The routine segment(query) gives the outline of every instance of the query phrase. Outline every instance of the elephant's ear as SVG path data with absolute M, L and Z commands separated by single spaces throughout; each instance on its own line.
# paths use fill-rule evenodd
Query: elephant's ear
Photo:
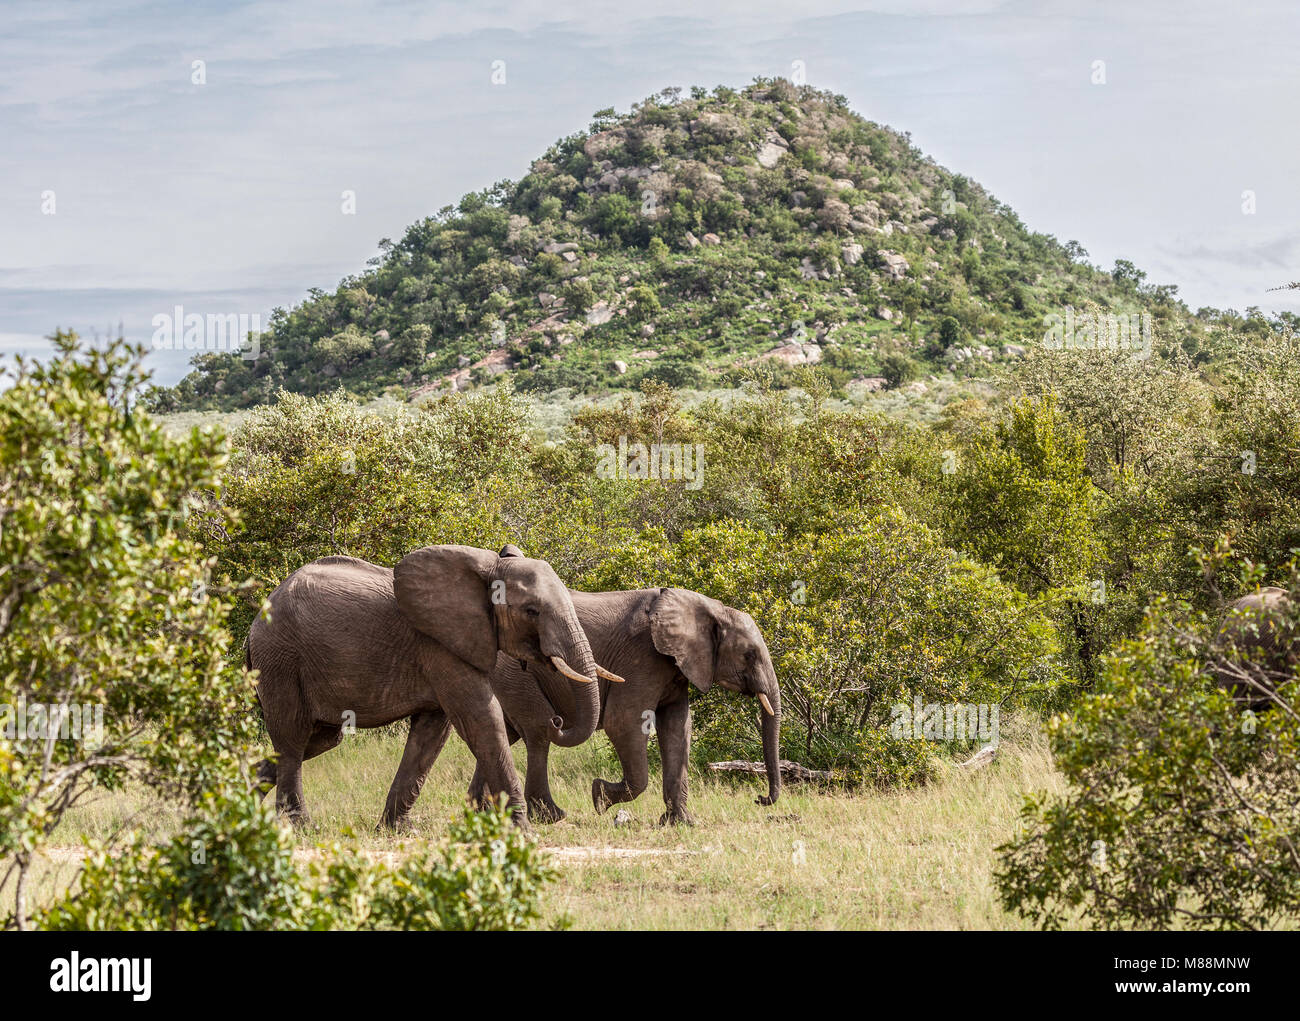
M 651 637 L 656 649 L 662 654 L 672 658 L 683 675 L 701 691 L 708 691 L 714 680 L 717 650 L 717 621 L 706 598 L 694 592 L 673 588 L 664 588 L 649 609 Z
M 498 643 L 487 583 L 498 557 L 489 551 L 463 546 L 443 545 L 422 548 L 409 554 L 399 562 L 394 570 L 394 591 L 399 610 L 416 629 L 433 638 L 461 659 L 484 672 L 492 672 L 496 662 Z

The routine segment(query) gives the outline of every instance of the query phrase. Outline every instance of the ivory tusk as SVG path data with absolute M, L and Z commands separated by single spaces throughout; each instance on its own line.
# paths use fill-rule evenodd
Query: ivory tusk
M 763 708 L 769 716 L 775 716 L 775 713 L 765 693 L 760 692 L 757 696 Z
M 552 656 L 551 661 L 557 671 L 571 680 L 583 683 L 594 683 L 594 679 L 586 676 L 572 669 L 563 658 L 559 656 Z
M 625 683 L 625 678 L 611 672 L 597 664 L 596 667 L 597 677 L 603 679 L 617 683 Z

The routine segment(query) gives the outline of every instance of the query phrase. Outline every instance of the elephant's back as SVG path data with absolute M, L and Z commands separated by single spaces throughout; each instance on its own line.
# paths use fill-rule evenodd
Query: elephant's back
M 394 595 L 392 570 L 356 558 L 335 556 L 314 561 L 293 572 L 272 594 L 269 620 L 259 617 L 249 638 L 251 664 L 263 671 L 264 684 L 295 687 L 307 711 L 318 719 L 335 720 L 344 709 L 354 712 L 357 727 L 378 726 L 429 706 L 430 692 L 427 678 L 431 670 L 447 669 L 449 657 L 433 640 L 415 630 L 401 613 Z
M 1246 628 L 1257 627 L 1260 634 L 1272 633 L 1277 622 L 1284 616 L 1289 604 L 1289 596 L 1285 589 L 1269 586 L 1243 596 L 1230 604 L 1220 625 L 1218 634 L 1221 638 L 1238 635 Z
M 1276 609 L 1287 599 L 1287 590 L 1274 586 L 1268 586 L 1239 598 L 1230 605 L 1230 609 Z
M 391 639 L 408 637 L 409 628 L 398 611 L 393 593 L 393 570 L 352 557 L 330 556 L 304 565 L 290 574 L 270 596 L 270 621 L 260 615 L 249 637 L 255 657 L 259 641 L 274 637 L 292 642 L 301 649 L 335 653 L 368 644 L 356 641 L 360 637 L 386 633 Z
M 342 603 L 354 607 L 361 604 L 389 603 L 393 602 L 393 571 L 357 558 L 341 556 L 331 556 L 311 562 L 297 569 L 283 582 L 272 596 L 273 610 L 277 601 L 286 604 L 289 609 L 301 604 L 309 602 L 316 608 L 333 603 Z

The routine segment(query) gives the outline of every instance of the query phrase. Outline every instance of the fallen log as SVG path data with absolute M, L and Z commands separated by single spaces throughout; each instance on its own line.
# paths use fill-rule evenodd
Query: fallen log
M 779 763 L 782 779 L 793 782 L 831 782 L 837 779 L 832 772 L 811 769 L 791 760 L 780 759 Z M 718 771 L 739 772 L 759 776 L 767 776 L 767 771 L 764 762 L 753 762 L 741 760 L 708 763 L 709 770 Z

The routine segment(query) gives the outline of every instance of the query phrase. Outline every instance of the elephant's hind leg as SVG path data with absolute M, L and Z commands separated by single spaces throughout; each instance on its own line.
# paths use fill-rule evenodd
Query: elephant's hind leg
M 416 714 L 411 717 L 408 738 L 400 765 L 387 797 L 383 816 L 379 825 L 380 829 L 404 830 L 409 828 L 409 813 L 418 797 L 429 771 L 443 747 L 449 732 L 450 724 L 445 713 L 439 710 Z
M 286 750 L 277 749 L 276 776 L 276 808 L 278 813 L 284 815 L 296 826 L 300 827 L 309 824 L 310 820 L 304 805 L 304 798 L 301 773 L 303 757 L 303 752 L 297 748 Z
M 302 755 L 303 762 L 337 746 L 342 740 L 342 727 L 317 723 Z M 254 768 L 256 781 L 263 797 L 277 786 L 278 767 L 276 759 L 272 757 L 261 760 Z
M 254 768 L 254 775 L 258 789 L 263 799 L 276 786 L 277 766 L 274 758 L 266 758 L 259 761 Z
M 489 806 L 491 799 L 488 791 L 488 787 L 481 768 L 476 764 L 475 772 L 472 777 L 468 791 L 468 799 L 472 806 L 478 810 L 483 811 Z
M 305 807 L 302 780 L 302 764 L 316 736 L 314 729 L 304 729 L 305 733 L 288 735 L 273 735 L 273 743 L 276 753 L 275 769 L 276 807 L 278 813 L 287 817 L 294 826 L 303 827 L 311 822 Z
M 647 744 L 648 736 L 641 728 L 639 718 L 607 723 L 605 729 L 623 768 L 623 779 L 617 784 L 598 778 L 593 781 L 592 790 L 593 806 L 598 813 L 602 813 L 613 804 L 632 801 L 644 791 L 648 784 L 648 763 Z

